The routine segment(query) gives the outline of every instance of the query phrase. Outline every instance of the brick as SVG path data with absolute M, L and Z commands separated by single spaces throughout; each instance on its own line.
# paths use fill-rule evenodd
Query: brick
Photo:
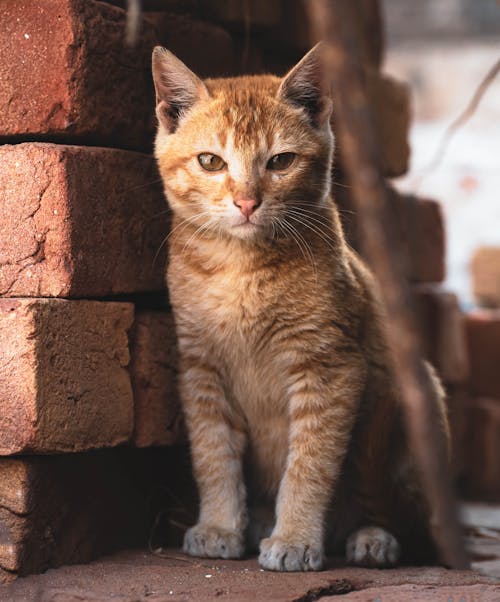
M 179 442 L 182 437 L 182 422 L 176 383 L 177 369 L 177 349 L 173 317 L 169 313 L 157 311 L 137 311 L 132 338 L 132 353 L 130 370 L 134 395 L 134 428 L 133 443 L 138 447 L 168 445 Z
M 471 265 L 471 272 L 473 293 L 478 304 L 488 307 L 496 308 L 500 308 L 500 247 L 481 247 L 473 254 Z
M 200 6 L 201 14 L 205 19 L 226 25 L 238 29 L 244 29 L 247 22 L 253 28 L 271 27 L 279 24 L 284 11 L 280 0 L 254 0 L 246 4 L 238 0 L 205 0 Z
M 164 289 L 165 254 L 157 253 L 168 230 L 166 206 L 154 160 L 149 156 L 135 152 L 89 147 L 79 147 L 41 143 L 0 146 L 0 296 L 24 296 L 94 297 Z
M 413 287 L 413 293 L 416 306 L 416 311 L 423 350 L 425 355 L 437 369 L 441 378 L 447 383 L 463 383 L 467 381 L 469 371 L 467 347 L 464 323 L 457 296 L 453 293 L 442 290 L 436 286 L 420 284 Z
M 197 14 L 199 6 L 199 0 L 141 0 L 141 6 L 142 10 L 147 12 L 152 11 L 164 11 L 184 13 Z M 104 0 L 104 1 L 122 8 L 126 9 L 128 0 Z
M 220 77 L 236 75 L 240 68 L 231 35 L 223 28 L 214 24 L 191 18 L 190 16 L 171 13 L 159 12 L 146 14 L 146 19 L 154 26 L 160 44 L 164 46 L 174 53 L 201 77 Z M 209 53 L 205 49 L 210 49 Z
M 0 456 L 29 452 L 42 453 L 76 451 L 117 445 L 130 439 L 133 426 L 133 400 L 130 379 L 127 369 L 129 362 L 128 332 L 133 322 L 133 305 L 125 303 L 86 301 L 70 301 L 55 299 L 0 299 Z
M 467 466 L 464 481 L 464 490 L 467 497 L 483 501 L 500 502 L 500 474 L 499 469 L 500 447 L 500 399 L 484 398 L 476 398 L 470 400 L 466 408 L 467 434 Z
M 398 223 L 402 239 L 407 248 L 408 255 L 407 260 L 409 280 L 413 282 L 441 282 L 445 277 L 445 233 L 444 220 L 440 204 L 435 200 L 406 195 L 393 194 L 389 198 Z
M 500 310 L 489 310 L 485 309 L 473 311 L 465 315 L 465 323 L 470 362 L 470 384 L 471 392 L 477 396 L 500 398 Z
M 0 2 L 0 81 L 0 111 L 2 115 L 0 136 L 11 137 L 38 136 L 48 138 L 80 139 L 93 144 L 114 145 L 133 149 L 152 148 L 154 127 L 153 91 L 150 73 L 151 51 L 157 40 L 154 28 L 145 21 L 138 45 L 134 48 L 127 48 L 124 42 L 125 10 L 92 0 L 24 0 L 20 2 Z
M 445 235 L 444 222 L 441 206 L 434 200 L 421 198 L 410 195 L 403 195 L 389 187 L 387 191 L 389 206 L 393 213 L 396 232 L 399 237 L 401 252 L 400 260 L 402 268 L 409 281 L 414 283 L 435 282 L 441 282 L 445 276 Z M 362 251 L 357 228 L 357 216 L 347 187 L 336 179 L 333 186 L 333 194 L 340 211 L 342 222 L 349 242 L 357 251 Z
M 375 69 L 366 69 L 366 90 L 373 113 L 375 128 L 381 151 L 381 166 L 385 176 L 392 177 L 403 175 L 408 170 L 410 151 L 408 139 L 411 118 L 409 88 L 406 84 L 386 75 L 382 75 Z
M 99 555 L 124 546 L 138 546 L 144 542 L 147 531 L 147 502 L 134 476 L 134 466 L 119 449 L 82 454 L 23 458 L 0 458 L 0 480 L 3 484 L 0 494 L 0 570 L 9 571 L 11 576 L 43 571 L 52 566 L 87 562 Z M 20 482 L 16 477 L 16 470 L 21 472 L 27 477 Z M 11 507 L 15 497 L 15 512 Z

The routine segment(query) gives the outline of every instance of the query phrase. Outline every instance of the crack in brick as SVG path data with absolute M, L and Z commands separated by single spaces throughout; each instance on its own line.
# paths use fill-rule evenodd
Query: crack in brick
M 330 596 L 343 595 L 348 593 L 354 591 L 354 587 L 352 583 L 344 578 L 330 582 L 328 586 L 322 586 L 310 589 L 303 595 L 292 600 L 291 602 L 314 602 L 324 597 Z
M 36 242 L 36 247 L 34 251 L 23 257 L 13 260 L 9 259 L 0 263 L 0 268 L 8 266 L 17 266 L 20 268 L 13 277 L 9 285 L 4 289 L 0 289 L 0 295 L 4 296 L 9 295 L 23 273 L 30 268 L 45 260 L 45 253 L 44 251 L 47 233 L 51 230 L 47 227 L 39 233 L 36 229 L 36 223 L 35 226 L 34 238 Z M 44 197 L 51 183 L 50 179 L 47 184 L 41 188 L 38 194 L 38 201 L 35 208 L 23 218 L 23 221 L 34 221 L 36 215 L 40 210 L 42 206 Z M 33 261 L 28 260 L 33 259 Z

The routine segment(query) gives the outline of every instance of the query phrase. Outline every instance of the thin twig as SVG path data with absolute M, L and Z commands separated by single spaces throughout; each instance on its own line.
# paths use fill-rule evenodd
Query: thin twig
M 475 113 L 485 93 L 500 71 L 500 58 L 489 70 L 486 75 L 477 87 L 472 97 L 466 107 L 458 117 L 448 126 L 444 133 L 433 157 L 429 163 L 423 169 L 419 175 L 418 179 L 414 186 L 416 188 L 420 187 L 422 180 L 438 167 L 444 157 L 451 140 L 456 133 Z
M 371 111 L 363 82 L 362 68 L 355 42 L 353 6 L 349 1 L 310 0 L 307 4 L 316 39 L 323 38 L 328 42 L 326 56 L 331 73 L 336 105 L 336 131 L 342 151 L 342 162 L 352 187 L 352 201 L 357 212 L 365 253 L 378 279 L 389 319 L 385 324 L 387 341 L 390 349 L 395 379 L 399 386 L 410 447 L 419 470 L 423 490 L 431 510 L 431 526 L 442 561 L 453 568 L 464 568 L 468 565 L 451 486 L 446 446 L 440 431 L 431 378 L 422 361 L 411 309 L 411 297 L 403 276 L 402 266 L 396 261 L 401 255 L 387 198 L 385 183 L 381 173 L 379 144 L 376 138 Z

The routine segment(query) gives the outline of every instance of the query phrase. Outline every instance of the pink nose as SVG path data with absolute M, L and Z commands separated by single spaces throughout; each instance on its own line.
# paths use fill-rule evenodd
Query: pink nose
M 239 207 L 242 214 L 248 219 L 256 209 L 258 205 L 257 201 L 254 199 L 239 199 L 234 201 L 234 204 Z

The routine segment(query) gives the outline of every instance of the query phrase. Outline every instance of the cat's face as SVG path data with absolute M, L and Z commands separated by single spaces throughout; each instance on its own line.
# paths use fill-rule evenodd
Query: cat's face
M 315 206 L 323 202 L 329 191 L 330 170 L 333 142 L 329 124 L 330 102 L 324 87 L 320 59 L 317 49 L 313 49 L 283 80 L 273 76 L 258 76 L 201 81 L 168 51 L 156 48 L 153 58 L 159 125 L 156 143 L 156 154 L 169 203 L 175 213 L 202 231 L 248 239 L 286 234 L 298 221 L 313 215 Z

